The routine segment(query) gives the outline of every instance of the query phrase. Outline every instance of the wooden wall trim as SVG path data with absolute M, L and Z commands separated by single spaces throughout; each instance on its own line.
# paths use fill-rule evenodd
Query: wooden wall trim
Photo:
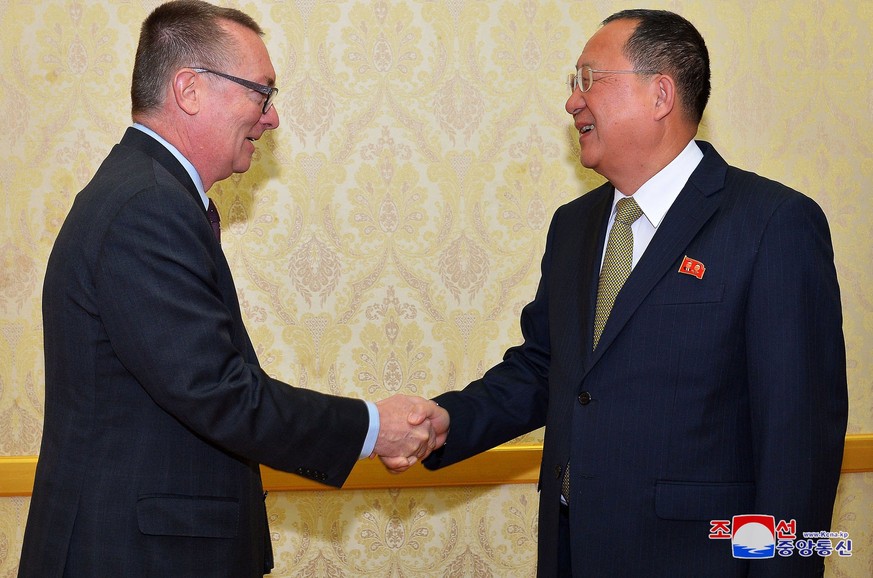
M 488 451 L 462 462 L 435 472 L 426 471 L 419 463 L 403 474 L 396 475 L 388 473 L 378 459 L 360 461 L 353 470 L 343 489 L 368 489 L 434 487 L 528 483 L 533 484 L 537 483 L 542 455 L 542 444 L 509 444 Z M 0 456 L 0 496 L 27 496 L 31 495 L 37 456 Z M 842 473 L 873 472 L 873 433 L 867 434 L 847 435 L 842 467 Z M 262 466 L 264 489 L 274 491 L 333 490 L 327 487 L 292 474 L 278 471 Z

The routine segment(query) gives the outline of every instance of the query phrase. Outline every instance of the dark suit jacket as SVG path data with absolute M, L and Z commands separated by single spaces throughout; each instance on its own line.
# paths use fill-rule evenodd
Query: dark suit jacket
M 614 189 L 609 183 L 556 210 L 548 237 L 537 294 L 520 316 L 524 343 L 508 350 L 503 361 L 462 391 L 439 395 L 437 401 L 449 411 L 452 423 L 447 445 L 424 462 L 428 468 L 444 467 L 545 424 L 539 519 L 539 576 L 555 576 L 560 488 L 564 465 L 571 463 L 570 525 L 574 576 L 738 576 L 757 573 L 796 577 L 820 573 L 823 558 L 788 557 L 750 562 L 732 559 L 730 540 L 709 539 L 710 522 L 742 514 L 768 514 L 787 521 L 795 518 L 798 532 L 828 530 L 839 476 L 847 416 L 847 390 L 840 299 L 828 226 L 821 210 L 812 200 L 780 184 L 729 166 L 708 143 L 698 142 L 705 156 L 676 200 L 618 296 L 596 352 L 592 352 L 593 321 L 600 262 Z M 678 272 L 685 255 L 704 264 L 703 279 Z
M 46 378 L 46 404 L 43 436 L 19 573 L 21 577 L 174 576 L 260 576 L 273 566 L 259 462 L 340 487 L 357 460 L 369 424 L 365 403 L 292 387 L 270 378 L 260 367 L 243 322 L 231 273 L 192 181 L 177 160 L 154 139 L 130 128 L 74 203 L 49 257 L 43 295 Z

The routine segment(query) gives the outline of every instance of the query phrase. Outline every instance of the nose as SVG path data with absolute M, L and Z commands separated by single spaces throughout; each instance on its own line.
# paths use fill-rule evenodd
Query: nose
M 574 115 L 586 106 L 585 100 L 583 94 L 577 86 L 573 91 L 567 100 L 565 105 L 565 109 L 570 115 Z
M 274 102 L 266 113 L 262 114 L 261 123 L 266 126 L 265 130 L 272 130 L 278 127 L 280 123 L 279 116 L 277 110 L 276 104 Z

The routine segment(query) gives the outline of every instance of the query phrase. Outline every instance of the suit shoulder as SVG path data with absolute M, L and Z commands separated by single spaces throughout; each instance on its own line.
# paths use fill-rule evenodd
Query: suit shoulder
M 128 211 L 135 207 L 149 207 L 169 215 L 179 212 L 189 211 L 194 215 L 196 205 L 190 194 L 158 163 L 146 154 L 132 147 L 116 145 L 83 189 L 77 194 L 56 238 L 53 252 L 97 254 L 97 249 L 103 242 L 105 236 Z
M 733 198 L 734 203 L 754 210 L 771 213 L 780 209 L 808 211 L 822 213 L 821 208 L 816 201 L 807 195 L 785 184 L 753 172 L 735 167 L 729 166 L 726 174 L 724 190 L 729 198 Z
M 755 196 L 766 202 L 780 203 L 792 199 L 805 199 L 812 200 L 807 195 L 783 183 L 750 171 L 729 165 L 726 173 L 725 188 L 735 194 L 743 194 Z
M 151 159 L 146 155 L 132 148 L 121 145 L 116 145 L 104 160 L 91 179 L 76 197 L 76 203 L 91 203 L 98 200 L 102 204 L 117 202 L 123 202 L 138 191 L 154 183 L 155 179 L 151 174 Z
M 170 191 L 185 191 L 184 187 L 171 173 L 152 157 L 136 148 L 120 144 L 115 146 L 88 183 L 77 196 L 74 206 L 78 204 L 85 205 L 91 211 L 97 211 L 105 216 L 115 213 L 135 197 L 144 195 L 156 195 L 154 202 L 173 204 L 175 199 L 184 200 L 191 195 L 166 194 Z
M 756 239 L 755 243 L 763 243 L 768 231 L 781 231 L 780 235 L 787 235 L 796 240 L 800 236 L 812 234 L 826 240 L 830 245 L 830 228 L 826 214 L 820 205 L 812 198 L 782 183 L 755 173 L 730 166 L 726 175 L 725 186 L 722 192 L 721 214 L 723 219 L 741 223 L 749 239 Z
M 769 194 L 777 196 L 784 195 L 788 196 L 800 194 L 800 192 L 780 182 L 747 170 L 732 166 L 727 166 L 725 185 L 728 188 L 738 188 L 742 190 L 753 191 L 765 191 Z

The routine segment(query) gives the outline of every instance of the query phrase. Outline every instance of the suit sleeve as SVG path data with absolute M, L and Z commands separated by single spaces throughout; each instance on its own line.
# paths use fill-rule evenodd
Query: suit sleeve
M 752 414 L 757 513 L 771 514 L 778 520 L 796 520 L 797 540 L 803 539 L 802 533 L 829 530 L 840 471 L 847 420 L 847 379 L 840 297 L 829 230 L 824 214 L 812 200 L 796 194 L 781 204 L 774 212 L 762 236 L 748 294 L 747 343 L 748 384 Z M 820 572 L 823 559 L 817 555 L 806 558 L 796 553 L 777 564 L 754 563 L 752 575 L 809 576 Z
M 201 437 L 231 453 L 279 469 L 300 473 L 318 471 L 323 483 L 340 486 L 358 459 L 369 423 L 365 402 L 293 387 L 271 378 L 259 367 L 239 313 L 237 297 L 223 256 L 215 243 L 208 223 L 189 194 L 161 194 L 161 186 L 139 192 L 112 219 L 97 262 L 96 281 L 102 319 L 112 348 L 126 370 L 133 374 L 156 404 Z

